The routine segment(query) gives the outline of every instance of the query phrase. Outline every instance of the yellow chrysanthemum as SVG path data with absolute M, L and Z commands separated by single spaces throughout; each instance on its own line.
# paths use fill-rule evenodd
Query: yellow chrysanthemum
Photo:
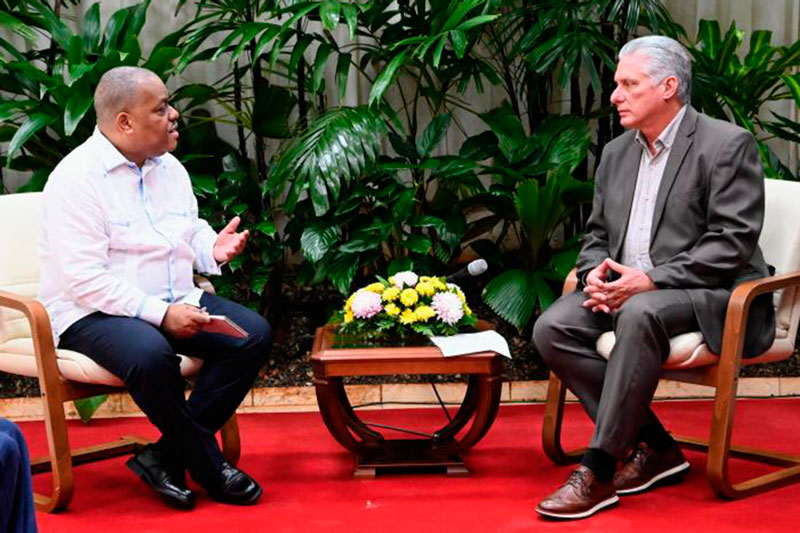
M 431 282 L 433 278 L 429 276 L 420 276 L 419 278 L 419 282 Z
M 400 294 L 400 300 L 407 308 L 413 305 L 419 300 L 419 295 L 415 289 L 408 288 L 403 290 Z
M 390 286 L 394 286 L 395 285 L 395 281 L 393 276 L 391 276 L 388 278 L 388 282 Z
M 409 309 L 405 309 L 400 316 L 400 323 L 406 325 L 411 324 L 417 321 L 417 315 L 413 310 Z
M 351 323 L 354 319 L 354 315 L 351 311 L 347 310 L 344 316 L 344 322 L 347 323 Z
M 347 313 L 351 311 L 352 304 L 355 299 L 356 293 L 353 293 L 346 301 L 344 308 L 344 309 Z
M 388 288 L 383 291 L 382 296 L 383 301 L 387 301 L 390 302 L 396 300 L 400 295 L 401 289 L 395 286 L 393 286 Z
M 463 304 L 463 308 L 465 315 L 470 316 L 472 315 L 472 311 L 470 307 L 465 303 Z
M 399 315 L 401 311 L 399 306 L 393 303 L 388 303 L 384 308 L 385 312 L 389 315 L 391 316 L 395 316 Z
M 466 299 L 464 294 L 460 289 L 459 291 L 458 289 L 457 294 L 463 305 L 464 304 L 466 303 Z
M 443 291 L 447 289 L 447 285 L 442 280 L 442 278 L 433 278 L 432 281 L 434 288 L 438 291 Z
M 380 294 L 384 292 L 385 288 L 382 282 L 375 282 L 368 285 L 364 288 L 364 290 Z
M 416 285 L 415 290 L 422 296 L 431 296 L 435 293 L 435 289 L 433 284 L 429 281 L 421 281 Z
M 415 314 L 418 320 L 423 322 L 435 316 L 435 312 L 432 307 L 425 305 L 419 305 L 414 311 Z

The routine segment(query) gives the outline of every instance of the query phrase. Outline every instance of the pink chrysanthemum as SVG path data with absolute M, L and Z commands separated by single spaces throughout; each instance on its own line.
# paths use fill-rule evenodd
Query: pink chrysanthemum
M 351 309 L 355 317 L 360 318 L 370 318 L 378 313 L 382 310 L 381 295 L 374 292 L 361 289 L 356 293 L 351 306 Z
M 441 321 L 450 325 L 456 324 L 464 315 L 463 307 L 458 295 L 450 292 L 443 292 L 435 295 L 432 300 L 431 305 L 437 316 Z

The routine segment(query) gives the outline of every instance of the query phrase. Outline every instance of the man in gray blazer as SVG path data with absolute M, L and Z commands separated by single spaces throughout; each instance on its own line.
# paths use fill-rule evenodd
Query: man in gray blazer
M 690 467 L 679 448 L 649 408 L 669 349 L 669 337 L 691 331 L 701 331 L 710 349 L 719 354 L 726 306 L 733 287 L 742 281 L 768 275 L 768 269 L 757 243 L 762 226 L 764 206 L 763 176 L 754 136 L 740 127 L 700 114 L 690 107 L 691 60 L 683 46 L 667 37 L 651 36 L 633 40 L 621 48 L 611 102 L 617 107 L 622 125 L 630 130 L 607 145 L 596 173 L 594 201 L 577 267 L 580 290 L 559 299 L 536 321 L 533 340 L 546 363 L 581 400 L 596 428 L 580 467 L 572 473 L 567 482 L 537 505 L 536 511 L 551 518 L 583 518 L 619 501 L 617 496 L 642 492 L 660 481 L 680 476 Z M 767 294 L 752 307 L 743 356 L 754 356 L 768 348 L 774 337 L 774 312 Z M 596 352 L 596 338 L 613 329 L 617 341 L 607 361 Z

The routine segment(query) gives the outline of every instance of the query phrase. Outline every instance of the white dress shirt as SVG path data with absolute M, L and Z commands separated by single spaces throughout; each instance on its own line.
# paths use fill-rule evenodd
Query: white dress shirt
M 652 269 L 653 265 L 649 254 L 651 237 L 651 230 L 657 195 L 671 148 L 678 131 L 679 125 L 688 106 L 684 105 L 672 120 L 664 129 L 653 144 L 656 152 L 651 154 L 646 140 L 640 131 L 636 132 L 635 141 L 642 147 L 642 151 L 633 200 L 625 238 L 622 250 L 622 263 L 627 266 L 636 268 L 646 272 Z
M 43 216 L 38 245 L 41 270 L 39 296 L 49 313 L 56 338 L 76 321 L 96 311 L 112 315 L 137 317 L 159 327 L 170 303 L 178 301 L 197 303 L 201 293 L 193 285 L 193 269 L 210 274 L 219 274 L 219 266 L 212 256 L 217 234 L 198 214 L 197 204 L 188 174 L 179 161 L 169 153 L 147 160 L 141 169 L 122 155 L 96 127 L 93 135 L 61 161 L 51 174 L 43 194 Z

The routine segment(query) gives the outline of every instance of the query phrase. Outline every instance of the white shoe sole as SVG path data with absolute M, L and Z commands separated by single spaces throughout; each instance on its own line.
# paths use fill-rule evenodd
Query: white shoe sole
M 594 514 L 604 508 L 616 504 L 619 500 L 616 494 L 611 497 L 599 503 L 590 509 L 586 511 L 578 513 L 556 513 L 544 510 L 537 506 L 534 510 L 540 514 L 547 517 L 561 519 L 579 519 L 588 517 Z
M 689 462 L 684 460 L 684 463 L 663 472 L 655 476 L 641 485 L 626 489 L 619 489 L 616 491 L 618 495 L 628 495 L 642 492 L 648 489 L 656 483 L 671 476 L 684 472 L 689 469 Z

